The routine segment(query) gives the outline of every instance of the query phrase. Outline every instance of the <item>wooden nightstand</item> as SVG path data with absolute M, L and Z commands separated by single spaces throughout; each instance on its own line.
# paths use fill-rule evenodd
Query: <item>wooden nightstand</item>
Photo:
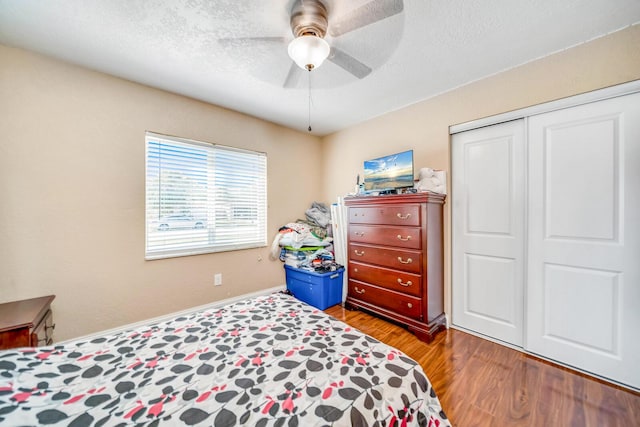
M 53 340 L 53 333 L 55 326 L 53 323 L 52 313 L 50 306 L 56 295 L 51 295 L 42 297 L 0 304 L 0 349 L 7 349 L 19 347 L 33 347 L 52 344 Z

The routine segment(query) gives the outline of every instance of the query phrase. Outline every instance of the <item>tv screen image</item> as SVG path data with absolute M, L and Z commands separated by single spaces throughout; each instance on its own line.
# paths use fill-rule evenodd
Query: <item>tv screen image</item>
M 413 157 L 413 149 L 403 152 L 365 161 L 364 164 L 364 191 L 386 191 L 401 188 L 410 187 L 414 185 Z

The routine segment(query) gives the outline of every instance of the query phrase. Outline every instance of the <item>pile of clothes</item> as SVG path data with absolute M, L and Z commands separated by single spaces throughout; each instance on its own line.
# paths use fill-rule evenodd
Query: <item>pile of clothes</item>
M 335 262 L 332 243 L 331 216 L 330 211 L 324 203 L 313 202 L 311 206 L 305 213 L 306 219 L 300 219 L 295 222 L 288 223 L 280 228 L 273 241 L 270 254 L 271 260 L 279 259 L 289 266 L 318 272 L 335 271 L 342 267 Z

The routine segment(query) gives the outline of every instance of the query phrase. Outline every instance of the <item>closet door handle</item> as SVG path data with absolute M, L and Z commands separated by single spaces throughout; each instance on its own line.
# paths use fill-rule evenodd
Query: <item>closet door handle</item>
M 363 294 L 365 293 L 365 289 L 359 289 L 358 287 L 354 287 L 355 292 L 359 294 Z
M 355 248 L 354 253 L 358 256 L 363 256 L 365 253 L 365 251 L 359 251 L 356 249 Z
M 402 213 L 397 213 L 396 217 L 397 216 L 400 219 L 404 220 L 410 218 L 411 216 L 410 212 L 405 215 L 400 214 Z
M 401 258 L 403 257 L 397 257 L 398 261 L 403 264 L 408 264 L 412 263 L 412 259 L 410 258 L 409 257 L 406 261 Z
M 412 285 L 412 282 L 410 281 L 405 282 L 407 283 L 402 282 L 402 279 L 400 278 L 398 278 L 397 281 L 401 286 L 408 287 Z
M 409 235 L 405 238 L 404 238 L 399 234 L 398 233 L 397 238 L 402 241 L 407 241 L 411 240 L 411 235 Z

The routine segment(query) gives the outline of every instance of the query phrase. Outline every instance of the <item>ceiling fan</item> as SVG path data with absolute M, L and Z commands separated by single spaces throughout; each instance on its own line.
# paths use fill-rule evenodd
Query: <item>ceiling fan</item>
M 295 86 L 302 71 L 317 68 L 325 58 L 357 78 L 361 79 L 369 75 L 372 71 L 371 67 L 335 46 L 330 46 L 325 37 L 328 33 L 332 39 L 395 15 L 403 11 L 403 0 L 372 0 L 340 16 L 333 16 L 327 5 L 331 6 L 331 0 L 295 0 L 292 6 L 290 14 L 290 25 L 293 38 L 289 37 L 247 37 L 218 39 L 222 43 L 233 43 L 239 41 L 273 42 L 284 44 L 289 43 L 288 52 L 293 61 L 283 83 L 283 87 L 290 88 Z M 319 59 L 314 57 L 311 61 L 308 55 L 320 55 Z M 296 56 L 302 52 L 302 56 L 299 60 Z

